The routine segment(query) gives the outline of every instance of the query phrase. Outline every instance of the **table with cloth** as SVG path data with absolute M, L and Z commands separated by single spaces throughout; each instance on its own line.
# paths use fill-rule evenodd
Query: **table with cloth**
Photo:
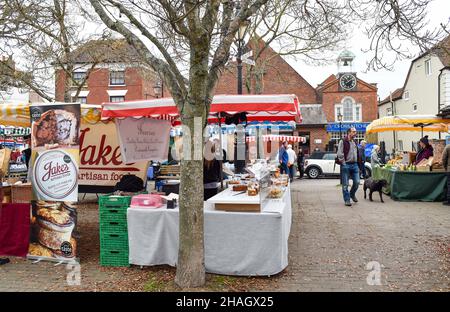
M 386 194 L 390 194 L 392 199 L 402 201 L 424 201 L 428 202 L 437 201 L 444 201 L 446 194 L 446 182 L 447 180 L 445 172 L 432 172 L 410 171 L 403 171 L 379 167 L 375 167 L 372 169 L 373 175 L 373 180 L 386 179 L 389 185 L 383 190 Z
M 207 272 L 219 274 L 249 276 L 267 276 L 277 274 L 288 266 L 288 240 L 290 231 L 292 214 L 290 189 L 288 188 L 281 200 L 270 202 L 261 213 L 216 211 L 211 203 L 205 202 L 204 212 L 205 258 L 205 267 Z M 128 208 L 127 214 L 129 239 L 129 258 L 130 264 L 141 265 L 159 265 L 164 264 L 176 266 L 178 258 L 179 226 L 179 209 L 153 208 Z

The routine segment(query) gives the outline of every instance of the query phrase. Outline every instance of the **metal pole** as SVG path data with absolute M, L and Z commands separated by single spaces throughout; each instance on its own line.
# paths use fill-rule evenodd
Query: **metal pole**
M 238 43 L 237 65 L 237 92 L 240 96 L 242 93 L 242 58 L 241 60 L 242 54 L 242 40 L 239 40 Z

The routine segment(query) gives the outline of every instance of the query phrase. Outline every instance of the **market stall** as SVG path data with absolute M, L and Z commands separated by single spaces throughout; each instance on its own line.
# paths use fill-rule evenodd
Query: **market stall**
M 434 155 L 417 163 L 415 162 L 416 152 L 406 151 L 398 151 L 395 157 L 389 161 L 384 167 L 375 166 L 372 170 L 373 179 L 384 179 L 389 183 L 383 190 L 385 193 L 390 195 L 392 199 L 403 201 L 441 201 L 445 199 L 446 178 L 446 174 L 441 162 L 442 155 L 445 144 L 445 140 L 430 140 L 430 145 L 433 147 Z M 388 131 L 410 131 L 421 132 L 426 131 L 447 133 L 450 120 L 434 116 L 422 115 L 406 115 L 402 116 L 388 116 L 373 121 L 367 128 L 367 134 Z
M 288 178 L 279 174 L 276 163 L 269 164 L 261 162 L 255 162 L 251 168 L 247 168 L 248 174 L 234 176 L 225 182 L 225 189 L 205 202 L 204 208 L 205 228 L 205 264 L 207 272 L 236 275 L 271 275 L 281 272 L 288 264 L 288 240 L 291 222 L 291 201 Z M 178 226 L 179 209 L 170 199 L 164 204 L 155 204 L 151 193 L 148 198 L 149 208 L 145 204 L 135 205 L 131 203 L 127 211 L 127 223 L 129 242 L 129 263 L 139 265 L 154 265 L 163 264 L 176 265 L 178 257 Z M 262 96 L 214 96 L 208 123 L 215 123 L 225 115 L 245 112 L 249 121 L 301 121 L 297 98 L 291 94 Z M 107 118 L 146 117 L 170 119 L 173 123 L 180 116 L 172 99 L 161 99 L 157 100 L 117 103 L 104 103 L 102 116 Z M 273 136 L 273 140 L 281 138 Z M 298 136 L 294 140 L 302 140 Z
M 436 201 L 441 201 L 445 200 L 446 182 L 447 181 L 445 172 L 433 172 L 405 171 L 389 168 L 375 167 L 372 170 L 373 179 L 384 179 L 388 182 L 388 186 L 383 190 L 386 194 L 390 195 L 392 199 L 402 201 L 423 201 L 427 202 Z

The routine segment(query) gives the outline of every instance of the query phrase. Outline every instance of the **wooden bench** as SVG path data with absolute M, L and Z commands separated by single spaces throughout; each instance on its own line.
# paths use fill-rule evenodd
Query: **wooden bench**
M 162 165 L 160 168 L 160 172 L 158 176 L 157 175 L 156 180 L 168 180 L 175 179 L 173 180 L 180 179 L 180 165 Z

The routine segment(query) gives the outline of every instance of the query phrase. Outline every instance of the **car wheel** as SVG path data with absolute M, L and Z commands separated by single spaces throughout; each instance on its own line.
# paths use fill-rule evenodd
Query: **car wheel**
M 369 178 L 371 177 L 371 169 L 367 167 L 365 169 L 366 173 L 366 177 Z
M 307 170 L 307 174 L 310 179 L 314 179 L 318 178 L 320 174 L 320 170 L 316 167 L 312 167 Z

